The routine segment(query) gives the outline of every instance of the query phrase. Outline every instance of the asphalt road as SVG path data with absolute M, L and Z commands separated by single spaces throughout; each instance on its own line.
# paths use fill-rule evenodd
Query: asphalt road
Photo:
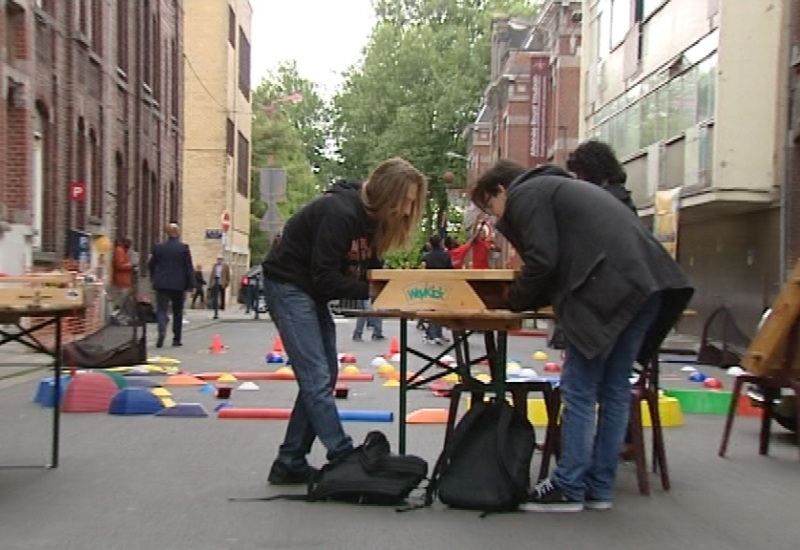
M 631 549 L 795 549 L 800 540 L 797 518 L 800 471 L 797 448 L 780 428 L 776 429 L 769 458 L 757 454 L 758 422 L 750 417 L 737 419 L 727 460 L 716 457 L 724 417 L 687 414 L 685 426 L 666 429 L 668 457 L 673 489 L 664 493 L 653 475 L 653 496 L 639 496 L 633 466 L 621 465 L 614 511 L 571 514 L 510 513 L 480 518 L 476 512 L 452 510 L 440 505 L 399 515 L 393 508 L 288 501 L 228 502 L 228 497 L 264 496 L 286 491 L 265 486 L 265 478 L 285 429 L 285 420 L 219 420 L 212 411 L 217 402 L 213 395 L 199 393 L 197 388 L 170 388 L 177 402 L 201 402 L 211 415 L 206 418 L 178 418 L 118 416 L 101 413 L 64 413 L 60 468 L 0 470 L 0 550 L 153 550 L 348 549 L 508 548 Z M 246 321 L 203 324 L 192 321 L 183 348 L 162 350 L 162 354 L 179 359 L 188 372 L 274 370 L 263 361 L 277 334 L 270 321 Z M 48 460 L 51 411 L 31 402 L 41 374 L 4 381 L 0 393 L 0 464 L 41 464 Z M 383 388 L 381 379 L 371 382 L 351 382 L 349 399 L 339 402 L 340 408 L 397 411 L 397 388 Z M 242 406 L 290 407 L 297 389 L 293 382 L 259 382 L 259 391 L 234 391 L 233 403 Z M 443 425 L 416 425 L 409 428 L 408 449 L 433 464 L 442 445 Z M 354 353 L 363 372 L 371 372 L 370 359 L 388 351 L 389 341 L 352 343 L 352 320 L 339 324 L 340 351 Z M 531 354 L 545 345 L 539 338 L 511 337 L 509 356 L 536 368 Z M 371 429 L 383 429 L 396 448 L 397 424 L 346 423 L 347 431 L 358 441 Z M 423 390 L 411 394 L 408 408 L 445 407 L 447 402 Z M 665 384 L 689 385 L 677 364 L 665 365 Z M 219 334 L 228 351 L 216 356 L 207 352 L 213 334 Z M 318 465 L 324 462 L 324 449 L 315 445 L 311 460 Z M 386 335 L 398 335 L 398 324 L 387 322 Z M 413 330 L 412 342 L 419 342 L 421 336 Z M 538 453 L 531 468 L 538 471 Z

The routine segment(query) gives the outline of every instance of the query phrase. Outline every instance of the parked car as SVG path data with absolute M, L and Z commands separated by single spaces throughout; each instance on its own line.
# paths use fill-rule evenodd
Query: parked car
M 262 281 L 262 265 L 257 265 L 252 267 L 241 277 L 237 297 L 238 303 L 246 305 L 251 298 L 251 288 L 256 285 L 258 286 L 257 304 L 259 313 L 266 313 L 268 309 L 266 302 Z

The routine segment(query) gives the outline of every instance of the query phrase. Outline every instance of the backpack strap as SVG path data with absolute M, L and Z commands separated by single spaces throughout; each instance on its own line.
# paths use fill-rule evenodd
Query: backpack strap
M 489 406 L 484 402 L 477 402 L 472 404 L 470 409 L 461 420 L 451 434 L 449 440 L 445 441 L 444 449 L 439 456 L 431 474 L 430 480 L 426 488 L 424 500 L 424 506 L 430 506 L 435 498 L 438 482 L 444 468 L 460 445 L 464 438 L 470 431 L 470 429 L 485 412 Z
M 496 434 L 497 445 L 495 454 L 499 468 L 508 485 L 513 488 L 516 496 L 523 499 L 527 497 L 527 487 L 521 487 L 517 484 L 508 467 L 504 452 L 508 445 L 508 439 L 512 421 L 517 411 L 505 402 L 499 402 L 495 405 L 500 407 L 499 418 Z
M 310 500 L 307 494 L 281 494 L 265 497 L 229 497 L 228 502 L 249 502 L 266 501 L 283 500 L 306 501 Z

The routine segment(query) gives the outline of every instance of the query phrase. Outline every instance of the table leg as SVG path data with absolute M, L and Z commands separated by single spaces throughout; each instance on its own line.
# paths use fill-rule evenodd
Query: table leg
M 402 317 L 400 321 L 400 373 L 399 377 L 400 389 L 399 393 L 400 397 L 399 403 L 398 426 L 399 428 L 398 441 L 399 454 L 403 455 L 406 451 L 406 436 L 407 394 L 408 388 L 407 377 L 408 367 L 407 360 L 408 338 L 407 330 L 408 322 L 408 318 Z
M 61 404 L 61 382 L 62 360 L 62 347 L 61 343 L 62 327 L 62 317 L 58 315 L 55 325 L 55 344 L 53 358 L 54 356 L 54 372 L 55 376 L 54 383 L 53 431 L 52 432 L 52 455 L 50 468 L 57 468 L 59 459 L 60 414 Z

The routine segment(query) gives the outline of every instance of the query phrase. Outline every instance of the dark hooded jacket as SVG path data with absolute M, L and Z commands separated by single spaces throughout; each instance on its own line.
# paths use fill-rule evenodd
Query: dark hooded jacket
M 512 310 L 521 311 L 551 305 L 569 342 L 588 358 L 593 358 L 607 351 L 649 298 L 656 293 L 663 292 L 661 308 L 643 343 L 637 359 L 643 363 L 649 360 L 681 315 L 694 291 L 679 265 L 669 255 L 664 248 L 622 202 L 601 187 L 574 179 L 562 169 L 554 166 L 545 166 L 526 172 L 508 185 L 505 212 L 496 227 L 516 249 L 524 263 L 521 273 L 510 289 L 510 302 Z
M 367 299 L 369 295 L 366 273 L 368 269 L 382 267 L 374 253 L 373 244 L 375 224 L 368 215 L 360 197 L 361 183 L 337 183 L 319 197 L 306 204 L 287 221 L 280 240 L 270 251 L 262 265 L 266 277 L 271 280 L 291 283 L 299 287 L 319 302 L 325 302 L 335 299 Z

